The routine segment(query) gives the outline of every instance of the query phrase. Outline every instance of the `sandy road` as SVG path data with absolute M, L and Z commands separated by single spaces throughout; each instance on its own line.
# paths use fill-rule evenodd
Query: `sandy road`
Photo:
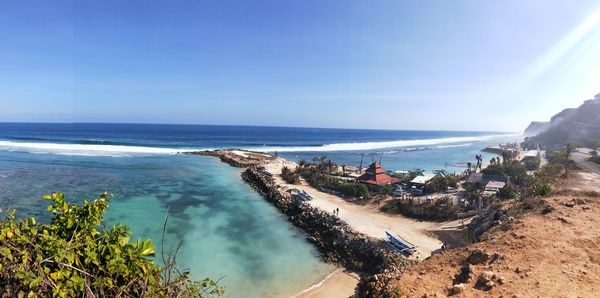
M 587 171 L 595 173 L 600 175 L 600 165 L 594 163 L 586 160 L 592 156 L 588 153 L 592 150 L 583 148 L 584 149 L 579 149 L 571 154 L 571 158 L 575 163 L 577 166 Z
M 283 166 L 295 169 L 296 163 L 279 158 L 266 164 L 265 168 L 270 172 L 278 185 L 305 190 L 313 199 L 309 201 L 310 204 L 324 211 L 333 213 L 334 209 L 339 209 L 339 217 L 346 222 L 355 230 L 371 237 L 385 239 L 384 231 L 389 231 L 394 234 L 399 235 L 417 246 L 417 254 L 412 257 L 422 259 L 430 256 L 432 252 L 440 248 L 443 244 L 430 231 L 445 229 L 449 227 L 459 225 L 459 221 L 447 222 L 439 223 L 414 220 L 400 215 L 391 215 L 380 212 L 376 205 L 361 206 L 347 201 L 337 196 L 322 192 L 310 186 L 304 180 L 301 185 L 291 185 L 285 182 L 279 175 Z

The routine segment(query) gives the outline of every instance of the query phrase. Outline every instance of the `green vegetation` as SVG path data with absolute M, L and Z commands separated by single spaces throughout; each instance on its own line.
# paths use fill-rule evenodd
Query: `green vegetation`
M 480 171 L 485 174 L 503 176 L 501 175 L 506 175 L 511 177 L 511 182 L 517 185 L 521 186 L 527 183 L 528 176 L 527 173 L 527 168 L 519 162 L 515 160 L 509 160 L 499 164 L 491 164 L 486 168 Z
M 530 179 L 528 179 L 528 183 L 522 187 L 522 193 L 527 197 L 542 197 L 550 195 L 553 192 L 552 183 L 554 179 L 561 175 L 563 168 L 566 174 L 569 163 L 569 152 L 573 148 L 567 145 L 564 149 L 555 151 L 546 151 L 546 157 L 549 163 L 538 169 Z
M 538 155 L 535 158 L 529 159 L 524 164 L 527 170 L 532 171 L 538 170 L 541 164 L 541 158 L 538 153 Z
M 509 184 L 502 188 L 499 193 L 499 197 L 503 199 L 513 199 L 517 197 L 517 191 L 513 186 Z
M 380 209 L 382 212 L 394 214 L 401 214 L 408 217 L 426 220 L 448 220 L 456 218 L 458 207 L 450 204 L 450 198 L 441 198 L 433 203 L 423 204 L 407 204 L 402 202 L 402 200 L 391 200 L 386 202 L 384 206 Z
M 594 150 L 590 152 L 591 156 L 588 160 L 597 164 L 600 164 L 600 156 L 598 156 L 598 151 Z
M 394 188 L 391 184 L 388 184 L 381 187 L 381 193 L 385 194 L 386 195 L 392 195 Z
M 293 184 L 300 184 L 300 175 L 294 171 L 293 171 L 289 168 L 285 166 L 282 169 L 281 177 L 288 183 Z
M 299 163 L 296 173 L 301 176 L 312 186 L 316 188 L 323 188 L 338 192 L 348 196 L 352 196 L 358 198 L 369 199 L 369 191 L 366 185 L 359 183 L 342 182 L 336 177 L 338 166 L 330 160 L 327 160 L 326 156 L 322 156 L 318 158 L 316 156 L 311 163 L 302 160 Z
M 544 197 L 548 195 L 552 192 L 552 187 L 550 183 L 549 182 L 545 182 L 541 181 L 543 182 L 538 182 L 534 183 L 533 188 L 532 190 L 534 195 L 537 196 Z
M 415 171 L 411 171 L 407 173 L 394 173 L 389 176 L 400 179 L 402 183 L 408 183 L 414 179 L 417 175 L 417 172 Z
M 40 224 L 32 217 L 15 221 L 15 211 L 9 212 L 0 222 L 0 288 L 3 292 L 3 297 L 177 297 L 201 297 L 209 295 L 223 295 L 223 290 L 213 280 L 191 281 L 188 271 L 180 272 L 175 265 L 175 253 L 163 254 L 164 267 L 160 267 L 151 260 L 155 253 L 155 248 L 149 240 L 130 243 L 131 234 L 127 226 L 116 224 L 109 230 L 98 230 L 102 223 L 103 214 L 108 207 L 109 195 L 104 194 L 90 204 L 85 200 L 81 206 L 68 203 L 60 192 L 43 198 L 51 202 L 48 209 L 54 216 L 49 224 Z
M 428 193 L 435 193 L 445 191 L 450 187 L 456 188 L 460 179 L 459 175 L 451 174 L 447 174 L 443 176 L 437 176 L 430 180 L 424 187 L 424 191 Z
M 367 196 L 369 191 L 366 185 L 359 183 L 338 183 L 333 185 L 329 185 L 329 188 L 332 189 L 336 190 L 347 196 L 351 196 L 359 198 L 361 197 L 365 197 Z

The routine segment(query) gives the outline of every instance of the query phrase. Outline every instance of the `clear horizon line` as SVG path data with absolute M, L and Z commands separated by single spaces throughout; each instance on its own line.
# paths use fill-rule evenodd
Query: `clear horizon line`
M 195 123 L 171 123 L 149 122 L 144 123 L 142 122 L 103 122 L 97 121 L 81 122 L 77 121 L 73 122 L 58 122 L 36 121 L 0 121 L 0 124 L 113 124 L 136 125 L 158 125 L 201 126 L 228 126 L 251 127 L 285 128 L 312 129 L 326 129 L 343 130 L 388 131 L 424 131 L 435 132 L 439 131 L 450 132 L 473 132 L 490 133 L 513 134 L 521 134 L 524 132 L 510 131 L 477 130 L 462 130 L 440 129 L 408 129 L 362 128 L 334 127 L 297 126 L 275 125 L 236 124 L 217 124 Z

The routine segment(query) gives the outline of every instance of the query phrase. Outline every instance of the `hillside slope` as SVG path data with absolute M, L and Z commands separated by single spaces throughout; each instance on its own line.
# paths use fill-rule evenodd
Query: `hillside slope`
M 447 295 L 462 297 L 596 297 L 600 290 L 600 229 L 600 204 L 597 199 L 582 197 L 556 196 L 545 199 L 544 213 L 539 210 L 528 214 L 510 224 L 499 225 L 486 234 L 484 241 L 462 248 L 447 251 L 429 258 L 411 269 L 390 286 L 390 291 L 409 297 L 443 297 Z

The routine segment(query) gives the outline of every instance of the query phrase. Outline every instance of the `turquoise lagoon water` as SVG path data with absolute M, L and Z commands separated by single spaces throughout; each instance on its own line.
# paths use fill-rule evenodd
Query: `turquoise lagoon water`
M 174 238 L 184 241 L 178 259 L 182 268 L 191 270 L 195 278 L 210 277 L 214 279 L 222 278 L 220 284 L 225 287 L 228 297 L 286 297 L 299 292 L 324 278 L 335 268 L 321 261 L 314 247 L 308 243 L 300 232 L 294 229 L 278 211 L 244 183 L 240 177 L 240 170 L 223 164 L 215 158 L 178 155 L 167 155 L 128 157 L 95 157 L 7 152 L 0 151 L 0 205 L 5 211 L 8 207 L 17 208 L 19 216 L 38 215 L 47 220 L 46 202 L 39 198 L 44 194 L 56 191 L 64 192 L 68 199 L 75 201 L 90 200 L 107 190 L 115 195 L 106 216 L 108 226 L 113 223 L 123 223 L 131 227 L 134 237 L 151 238 L 159 249 L 163 222 L 168 209 L 169 219 L 167 233 L 170 240 Z

